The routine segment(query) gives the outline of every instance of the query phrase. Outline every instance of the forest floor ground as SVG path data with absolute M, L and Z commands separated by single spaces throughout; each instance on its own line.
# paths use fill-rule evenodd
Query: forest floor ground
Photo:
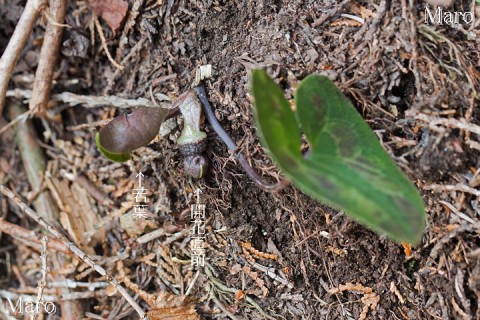
M 158 310 L 149 317 L 162 320 L 170 310 L 172 319 L 276 319 L 480 319 L 480 169 L 479 156 L 480 28 L 474 24 L 426 24 L 424 1 L 237 0 L 157 1 L 133 0 L 124 22 L 114 34 L 104 19 L 99 19 L 111 56 L 125 68 L 122 72 L 107 59 L 89 7 L 82 0 L 69 3 L 58 66 L 55 72 L 52 95 L 70 92 L 84 96 L 113 96 L 130 99 L 156 97 L 158 103 L 166 108 L 191 86 L 198 66 L 212 64 L 213 75 L 205 84 L 217 117 L 256 170 L 273 183 L 280 176 L 259 142 L 252 116 L 250 70 L 264 67 L 291 100 L 299 81 L 311 73 L 325 74 L 340 87 L 375 132 L 385 149 L 420 191 L 426 205 L 427 225 L 421 244 L 411 250 L 374 233 L 342 214 L 318 203 L 291 186 L 277 193 L 267 193 L 257 189 L 207 123 L 209 171 L 202 180 L 193 180 L 183 175 L 182 158 L 176 143 L 183 122 L 179 117 L 168 121 L 168 129 L 151 144 L 134 152 L 132 160 L 120 165 L 104 158 L 95 147 L 95 133 L 109 120 L 127 110 L 108 106 L 91 106 L 87 101 L 71 107 L 60 99 L 50 102 L 51 118 L 32 117 L 28 123 L 46 161 L 46 172 L 39 175 L 41 189 L 33 188 L 28 176 L 30 165 L 17 146 L 24 137 L 17 125 L 0 134 L 0 180 L 40 213 L 39 195 L 47 192 L 58 213 L 53 223 L 124 285 L 133 282 L 129 290 L 166 297 L 162 305 L 150 305 L 136 297 L 144 310 Z M 62 319 L 125 319 L 138 317 L 129 304 L 105 284 L 105 279 L 74 258 L 53 248 L 48 250 L 50 270 L 43 295 L 61 305 Z M 0 299 L 10 294 L 36 296 L 41 270 L 41 228 L 5 198 L 0 198 L 0 225 Z M 47 18 L 45 14 L 32 33 L 9 85 L 16 98 L 8 99 L 0 127 L 9 122 L 19 104 L 28 98 L 18 90 L 31 90 Z M 206 266 L 197 271 L 190 265 L 190 207 L 195 201 L 197 188 L 206 207 Z M 4 50 L 23 9 L 24 1 L 0 0 L 0 50 Z M 141 171 L 152 218 L 128 226 L 126 220 L 134 208 L 133 194 Z M 94 290 L 78 287 L 67 292 L 60 280 L 71 280 L 79 284 L 100 284 Z M 456 1 L 449 11 L 472 11 L 473 1 Z M 138 237 L 161 229 L 156 238 L 139 244 Z M 30 229 L 35 230 L 31 240 L 25 238 Z M 179 299 L 187 290 L 191 299 Z M 190 315 L 181 314 L 194 305 Z M 68 302 L 59 303 L 59 294 Z

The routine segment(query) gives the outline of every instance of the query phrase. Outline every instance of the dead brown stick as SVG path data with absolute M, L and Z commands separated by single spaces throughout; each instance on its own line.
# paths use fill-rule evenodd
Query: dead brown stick
M 107 42 L 101 26 L 97 16 L 95 14 L 93 17 L 94 24 L 99 34 L 101 41 L 103 47 L 108 59 L 115 67 L 121 71 L 123 71 L 125 67 L 121 65 L 114 60 L 110 53 L 108 49 Z
M 37 287 L 38 291 L 37 292 L 37 296 L 36 305 L 40 305 L 41 302 L 42 304 L 43 299 L 43 295 L 45 288 L 47 280 L 48 267 L 47 266 L 47 255 L 48 257 L 47 248 L 48 238 L 47 236 L 43 236 L 42 243 L 42 251 L 41 255 L 42 267 L 42 271 L 41 273 L 42 275 Z M 35 316 L 31 318 L 35 319 Z
M 40 115 L 44 116 L 47 109 L 49 99 L 52 85 L 52 82 L 58 59 L 60 46 L 64 27 L 61 25 L 64 23 L 67 7 L 67 0 L 50 0 L 49 3 L 50 19 L 47 26 L 41 50 L 33 87 L 32 99 L 30 100 L 29 109 L 32 110 L 37 110 Z
M 5 97 L 9 82 L 15 67 L 20 57 L 22 51 L 28 39 L 37 17 L 40 11 L 41 7 L 45 5 L 46 0 L 28 0 L 24 10 L 17 24 L 13 34 L 0 60 L 0 114 L 2 114 L 3 106 L 5 101 Z
M 29 230 L 17 225 L 4 220 L 0 219 L 0 232 L 7 234 L 15 238 L 23 240 L 28 243 L 35 244 L 35 248 L 36 246 L 41 244 L 40 237 L 41 239 L 41 234 L 32 230 Z M 48 244 L 48 248 L 60 252 L 67 254 L 71 254 L 67 247 L 60 241 L 56 239 L 49 239 Z
M 105 277 L 107 281 L 115 287 L 122 296 L 126 299 L 139 315 L 141 319 L 144 319 L 145 313 L 143 310 L 123 287 L 118 283 L 114 277 L 105 271 L 105 269 L 98 265 L 72 242 L 70 241 L 62 234 L 44 220 L 38 213 L 33 210 L 10 190 L 3 185 L 0 185 L 0 192 L 4 194 L 8 198 L 17 206 L 23 210 L 27 215 L 45 229 L 52 235 L 64 243 L 68 248 L 72 252 L 84 262 L 101 275 Z
M 443 118 L 418 112 L 419 111 L 409 111 L 405 112 L 407 117 L 411 117 L 417 120 L 427 123 L 428 127 L 433 130 L 437 131 L 443 129 L 443 127 L 458 129 L 470 132 L 475 134 L 480 135 L 480 126 L 472 123 L 467 122 L 465 119 Z
M 316 27 L 322 24 L 333 17 L 345 7 L 350 1 L 349 0 L 345 0 L 340 3 L 336 5 L 333 9 L 329 10 L 318 19 L 316 20 L 312 23 L 312 27 Z
M 51 101 L 57 102 L 61 102 L 70 106 L 82 105 L 87 108 L 92 108 L 102 106 L 108 106 L 108 105 L 119 108 L 128 108 L 140 106 L 149 107 L 159 107 L 157 105 L 148 99 L 144 98 L 128 99 L 115 96 L 99 96 L 81 95 L 69 92 L 63 92 L 61 93 L 52 95 Z M 32 91 L 23 89 L 17 89 L 7 90 L 7 97 L 11 97 L 19 99 L 32 99 Z
M 427 190 L 431 190 L 435 192 L 442 192 L 446 191 L 449 192 L 454 191 L 472 194 L 473 195 L 477 197 L 480 197 L 480 190 L 478 190 L 469 186 L 459 183 L 455 185 L 444 185 L 433 183 L 434 184 L 424 185 L 421 189 Z

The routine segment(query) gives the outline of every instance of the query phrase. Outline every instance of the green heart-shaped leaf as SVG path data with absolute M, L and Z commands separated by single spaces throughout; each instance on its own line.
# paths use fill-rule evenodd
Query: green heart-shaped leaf
M 297 130 L 291 128 L 295 117 L 279 88 L 272 80 L 267 81 L 268 75 L 262 71 L 253 71 L 253 89 L 256 109 L 255 116 L 263 140 L 273 158 L 285 175 L 301 190 L 320 201 L 347 214 L 361 223 L 380 233 L 384 233 L 393 240 L 416 243 L 420 241 L 425 225 L 424 205 L 418 191 L 383 149 L 374 133 L 349 101 L 327 77 L 312 75 L 304 79 L 297 90 L 295 99 L 298 119 Z M 285 160 L 286 148 L 290 148 L 294 142 L 286 143 L 282 149 L 277 146 L 283 139 L 299 141 L 298 126 L 302 127 L 310 145 L 309 156 L 299 159 L 293 167 Z M 282 112 L 272 112 L 273 107 L 272 100 L 282 108 Z M 286 122 L 288 126 L 270 126 L 269 123 L 281 123 Z M 265 79 L 261 82 L 255 81 L 256 78 Z M 256 96 L 259 91 L 264 96 Z M 276 98 L 268 98 L 269 93 Z M 283 153 L 277 155 L 279 148 Z M 262 84 L 262 88 L 255 87 Z M 293 132 L 294 138 L 290 136 Z

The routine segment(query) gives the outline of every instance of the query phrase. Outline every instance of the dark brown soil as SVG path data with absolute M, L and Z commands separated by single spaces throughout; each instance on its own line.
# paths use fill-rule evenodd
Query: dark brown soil
M 345 216 L 309 198 L 291 185 L 277 194 L 264 193 L 254 185 L 208 125 L 208 157 L 211 161 L 211 172 L 199 182 L 183 176 L 182 158 L 175 143 L 180 131 L 177 125 L 170 134 L 135 152 L 132 162 L 115 166 L 96 151 L 94 138 L 99 126 L 71 128 L 78 125 L 108 119 L 125 111 L 120 109 L 72 107 L 62 111 L 60 122 L 34 121 L 54 177 L 64 181 L 62 171 L 83 173 L 115 202 L 111 208 L 91 200 L 101 217 L 130 201 L 129 194 L 139 171 L 144 173 L 156 221 L 162 228 L 175 223 L 175 232 L 189 227 L 189 221 L 180 215 L 194 200 L 193 190 L 200 188 L 207 207 L 207 223 L 225 243 L 210 240 L 207 261 L 225 287 L 246 292 L 268 316 L 278 319 L 480 319 L 480 253 L 478 194 L 479 149 L 469 142 L 479 140 L 472 130 L 414 118 L 419 113 L 442 119 L 456 119 L 478 128 L 478 101 L 480 65 L 479 27 L 425 26 L 423 0 L 412 6 L 394 1 L 220 1 L 166 1 L 138 1 L 128 4 L 139 11 L 130 28 L 122 27 L 115 35 L 104 25 L 110 51 L 127 68 L 119 73 L 106 57 L 97 34 L 95 44 L 80 52 L 71 43 L 90 39 L 88 24 L 92 14 L 85 8 L 75 19 L 72 13 L 80 3 L 71 2 L 67 22 L 74 27 L 65 32 L 60 65 L 53 93 L 68 91 L 86 95 L 114 95 L 126 98 L 150 97 L 150 89 L 174 99 L 189 88 L 198 65 L 211 64 L 214 71 L 206 86 L 217 117 L 256 169 L 272 182 L 279 175 L 259 143 L 252 116 L 249 73 L 252 68 L 265 68 L 282 87 L 290 100 L 299 81 L 312 72 L 328 75 L 348 96 L 378 136 L 386 150 L 421 191 L 427 209 L 427 226 L 422 243 L 407 256 L 402 246 L 372 232 Z M 130 279 L 151 294 L 172 289 L 162 281 L 155 265 L 164 263 L 158 256 L 146 264 L 139 259 L 159 250 L 168 236 L 140 246 L 122 230 L 116 218 L 111 218 L 103 238 L 90 252 L 104 258 L 126 252 Z M 28 288 L 35 288 L 40 274 L 38 254 L 28 254 L 31 248 L 0 232 L 0 288 L 12 292 L 25 286 L 9 266 L 17 265 Z M 26 199 L 32 194 L 10 130 L 0 136 L 0 177 Z M 137 318 L 135 314 L 120 297 L 107 297 L 101 290 L 98 295 L 83 300 L 84 311 L 101 315 L 104 319 Z M 260 311 L 244 299 L 236 300 L 233 293 L 216 289 L 214 296 L 237 319 L 264 319 Z M 199 299 L 198 310 L 204 319 L 229 319 L 214 302 L 206 289 L 209 280 L 202 272 L 192 292 Z M 13 30 L 19 4 L 9 0 L 0 2 L 0 52 L 4 49 Z M 30 45 L 22 57 L 10 88 L 31 88 L 20 75 L 33 76 L 38 45 Z M 0 197 L 2 218 L 29 229 L 37 227 L 4 199 Z M 259 264 L 269 267 L 295 285 L 290 289 L 257 269 L 238 271 L 252 257 Z M 332 294 L 331 290 L 347 284 L 369 287 L 379 300 L 362 315 L 368 296 L 359 289 Z M 77 277 L 85 269 L 74 265 L 64 277 L 85 282 L 100 281 L 95 273 Z M 172 256 L 186 260 L 186 238 L 168 244 Z M 261 254 L 249 256 L 241 248 L 247 242 L 260 252 L 278 254 L 278 259 L 262 259 Z M 450 10 L 469 11 L 471 1 L 458 1 Z M 362 26 L 339 14 L 353 14 L 366 20 Z M 188 268 L 181 267 L 183 285 L 187 285 Z M 38 42 L 42 29 L 39 25 L 30 42 Z M 102 264 L 114 274 L 117 269 L 112 261 Z M 163 101 L 161 105 L 168 108 L 172 103 Z M 262 288 L 269 289 L 265 297 Z

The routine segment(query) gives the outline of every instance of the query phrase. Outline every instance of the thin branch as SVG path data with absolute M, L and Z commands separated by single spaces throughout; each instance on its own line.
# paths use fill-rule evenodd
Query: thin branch
M 463 184 L 457 183 L 459 184 L 453 185 L 444 185 L 433 183 L 435 184 L 424 185 L 421 189 L 436 191 L 434 192 L 453 191 L 457 191 L 471 194 L 477 196 L 475 197 L 480 197 L 480 191 L 476 189 Z
M 0 233 L 4 233 L 9 235 L 16 239 L 20 239 L 30 246 L 35 248 L 39 246 L 41 242 L 39 239 L 41 238 L 41 234 L 35 231 L 27 229 L 2 219 L 0 219 Z M 48 242 L 48 248 L 53 250 L 67 254 L 71 254 L 67 247 L 60 241 L 56 239 L 50 239 Z
M 91 108 L 102 106 L 112 106 L 118 108 L 129 108 L 142 106 L 143 107 L 159 108 L 159 106 L 146 98 L 128 99 L 115 96 L 96 96 L 80 95 L 68 92 L 64 92 L 59 94 L 55 94 L 51 96 L 51 101 L 60 102 L 67 104 L 48 111 L 53 113 L 53 115 L 64 110 L 70 106 L 74 106 L 82 104 L 82 107 Z M 12 90 L 8 90 L 6 96 L 18 99 L 24 99 L 28 100 L 32 98 L 32 91 L 23 89 L 14 89 Z M 6 125 L 0 129 L 0 135 L 4 133 L 7 129 L 18 122 L 27 119 L 32 113 L 32 109 L 19 115 L 13 119 Z M 174 106 L 168 109 L 168 115 L 166 116 L 166 120 L 175 117 L 179 114 L 179 107 L 174 105 Z M 83 129 L 85 127 L 90 127 L 90 124 L 84 124 L 74 127 L 71 130 Z M 106 120 L 105 124 L 109 122 Z
M 81 95 L 69 92 L 63 92 L 59 94 L 55 94 L 51 96 L 51 101 L 66 103 L 68 105 L 49 111 L 55 113 L 60 112 L 70 106 L 82 105 L 82 107 L 91 108 L 102 106 L 112 106 L 118 108 L 146 107 L 155 108 L 159 108 L 159 105 L 156 104 L 148 99 L 143 98 L 129 99 L 113 96 L 97 96 Z M 25 99 L 27 100 L 32 98 L 32 90 L 17 89 L 7 90 L 7 97 L 13 97 L 19 99 Z M 179 114 L 179 110 L 178 106 L 169 107 L 169 112 L 166 118 L 167 119 L 173 118 Z
M 13 73 L 14 68 L 19 60 L 22 51 L 26 43 L 33 28 L 34 24 L 42 6 L 46 5 L 46 0 L 28 0 L 24 10 L 17 24 L 13 34 L 0 60 L 0 115 L 2 114 L 3 106 L 5 101 L 5 97 L 10 79 Z
M 0 186 L 0 191 L 7 197 L 17 206 L 21 209 L 32 219 L 45 229 L 52 235 L 63 242 L 68 248 L 74 254 L 82 261 L 88 265 L 94 270 L 106 278 L 106 280 L 118 290 L 122 296 L 126 299 L 139 315 L 141 319 L 145 319 L 145 313 L 137 303 L 123 287 L 118 283 L 114 277 L 105 271 L 102 267 L 98 265 L 72 242 L 70 241 L 62 234 L 49 224 L 9 189 L 1 184 Z
M 28 119 L 32 114 L 31 110 L 30 110 L 26 112 L 25 112 L 13 119 L 7 124 L 0 129 L 0 135 L 6 131 L 12 126 L 16 124 L 16 123 L 20 121 L 24 121 Z
M 34 82 L 32 98 L 29 105 L 29 110 L 37 110 L 42 116 L 46 112 L 50 95 L 54 73 L 58 62 L 59 50 L 64 29 L 62 25 L 65 19 L 67 7 L 67 0 L 49 0 L 49 6 L 51 19 L 48 23 L 44 37 L 37 69 Z
M 21 298 L 22 302 L 35 302 L 36 300 L 36 296 L 16 293 L 5 290 L 0 289 L 0 299 L 4 298 L 5 299 L 15 300 L 15 301 Z M 57 302 L 58 300 L 58 296 L 56 295 L 44 295 L 44 301 L 47 302 Z M 6 305 L 2 302 L 0 306 L 4 306 Z
M 85 288 L 90 291 L 95 291 L 93 290 L 105 288 L 109 285 L 107 282 L 79 282 L 69 279 L 64 279 L 66 280 L 58 281 L 53 281 L 49 283 L 49 288 L 63 288 L 61 287 L 68 288 Z
M 95 26 L 100 36 L 101 42 L 108 59 L 116 68 L 122 71 L 124 70 L 124 66 L 121 65 L 114 60 L 109 51 L 107 46 L 105 37 L 101 26 L 97 16 L 95 14 L 93 18 Z
M 151 232 L 138 237 L 136 241 L 141 244 L 143 244 L 154 240 L 165 235 L 166 235 L 165 231 L 162 227 Z
M 459 129 L 474 133 L 480 136 L 480 126 L 470 123 L 469 123 L 462 119 L 458 120 L 453 118 L 444 118 L 433 116 L 415 111 L 407 111 L 406 114 L 407 117 L 412 117 L 416 120 L 422 121 L 428 124 L 428 127 L 434 130 L 438 131 L 438 126 L 448 127 L 450 128 Z
M 88 108 L 110 105 L 119 108 L 127 108 L 140 106 L 147 107 L 159 107 L 148 99 L 143 98 L 131 99 L 127 99 L 115 96 L 99 96 L 81 95 L 69 92 L 63 92 L 61 93 L 52 95 L 51 100 L 64 103 L 70 106 L 74 106 L 82 104 Z M 7 92 L 7 97 L 14 97 L 20 99 L 32 99 L 32 90 L 14 89 Z
M 345 6 L 349 3 L 350 3 L 350 0 L 345 0 L 335 6 L 334 7 L 334 8 L 327 11 L 318 19 L 316 20 L 312 23 L 312 27 L 316 27 L 322 24 L 326 21 L 334 17 L 338 12 L 342 11 Z
M 42 270 L 41 268 L 42 276 L 38 285 L 38 290 L 36 302 L 37 310 L 38 306 L 42 305 L 43 299 L 43 295 L 44 289 L 46 285 L 46 279 L 48 270 L 47 269 L 47 249 L 48 237 L 44 236 L 42 240 L 42 249 L 41 260 Z M 32 319 L 35 319 L 36 313 L 32 314 Z

